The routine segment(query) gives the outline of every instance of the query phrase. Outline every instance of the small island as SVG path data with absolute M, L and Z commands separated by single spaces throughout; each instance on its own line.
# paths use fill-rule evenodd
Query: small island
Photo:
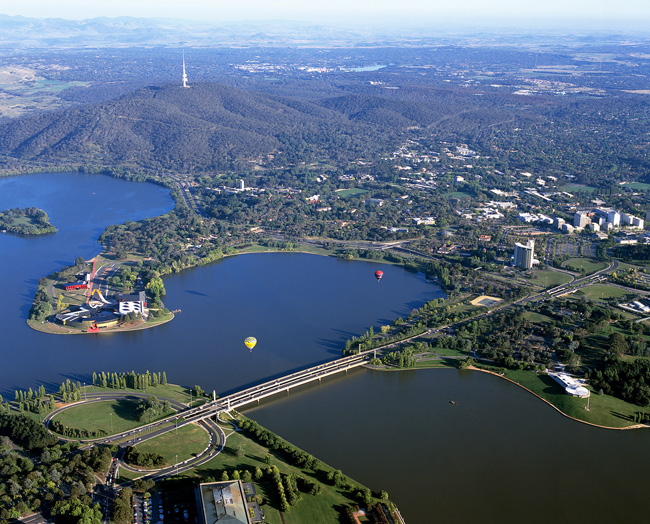
M 35 207 L 22 208 L 13 208 L 0 212 L 0 230 L 4 233 L 10 233 L 24 235 L 43 235 L 57 232 L 57 228 L 52 225 L 46 212 Z

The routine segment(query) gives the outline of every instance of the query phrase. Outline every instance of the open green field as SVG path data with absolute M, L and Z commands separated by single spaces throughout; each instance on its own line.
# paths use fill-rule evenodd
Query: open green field
M 529 280 L 535 284 L 544 287 L 553 287 L 570 282 L 573 278 L 568 274 L 550 270 L 534 270 L 532 276 Z
M 578 184 L 569 184 L 564 186 L 559 189 L 566 192 L 573 193 L 578 192 L 592 194 L 597 188 L 589 186 Z
M 430 352 L 442 356 L 458 356 L 465 357 L 469 356 L 468 353 L 457 349 L 437 347 L 433 347 Z
M 153 439 L 147 440 L 137 445 L 138 452 L 155 453 L 162 455 L 168 465 L 176 463 L 176 457 L 178 457 L 178 461 L 185 461 L 200 453 L 208 446 L 210 439 L 209 434 L 200 426 L 196 424 L 183 426 Z
M 595 394 L 593 390 L 589 401 L 590 411 L 585 410 L 587 400 L 567 395 L 562 387 L 552 378 L 545 374 L 539 374 L 529 371 L 510 371 L 505 372 L 506 377 L 524 386 L 551 403 L 564 413 L 574 418 L 594 424 L 610 427 L 622 428 L 633 425 L 634 412 L 643 411 L 640 407 L 625 402 L 612 396 Z
M 622 186 L 625 187 L 630 188 L 632 189 L 646 191 L 650 191 L 650 184 L 641 182 L 632 182 L 630 183 L 626 183 Z
M 576 296 L 583 296 L 588 299 L 596 301 L 601 300 L 607 300 L 611 298 L 619 299 L 622 298 L 632 298 L 634 295 L 625 291 L 626 290 L 605 284 L 597 284 L 585 287 L 575 293 Z
M 443 358 L 439 359 L 423 360 L 415 362 L 415 368 L 449 368 L 458 369 L 460 364 L 461 359 L 449 358 Z M 466 357 L 469 355 L 463 355 Z
M 589 258 L 573 258 L 566 261 L 563 265 L 566 268 L 573 271 L 579 271 L 584 270 L 586 275 L 589 275 L 596 272 L 606 268 L 610 265 L 606 262 L 597 260 Z
M 325 475 L 334 468 L 321 463 L 319 474 L 315 474 L 312 470 L 295 467 L 285 462 L 281 456 L 258 444 L 238 431 L 228 436 L 225 450 L 211 461 L 193 470 L 195 475 L 203 478 L 210 477 L 220 479 L 223 470 L 229 471 L 249 469 L 252 473 L 257 466 L 263 470 L 268 466 L 264 460 L 268 453 L 272 456 L 272 464 L 277 466 L 281 473 L 286 474 L 292 473 L 321 484 L 322 492 L 317 495 L 302 494 L 302 499 L 286 513 L 279 512 L 274 489 L 264 476 L 263 482 L 255 482 L 256 489 L 260 488 L 266 502 L 262 507 L 266 517 L 265 522 L 272 524 L 329 524 L 341 521 L 337 507 L 353 504 L 353 500 L 348 497 L 349 491 L 328 484 L 324 479 Z M 366 488 L 350 479 L 349 481 L 354 487 L 354 491 Z M 240 446 L 244 452 L 243 457 L 237 457 L 236 450 Z
M 120 433 L 143 425 L 136 410 L 137 400 L 121 399 L 95 402 L 72 407 L 56 415 L 53 419 L 71 428 L 103 431 L 109 435 Z M 170 415 L 174 412 L 169 412 L 165 416 Z
M 472 197 L 472 195 L 471 194 L 459 191 L 453 191 L 455 192 L 450 192 L 442 194 L 442 196 L 450 198 L 455 198 L 459 199 Z
M 346 189 L 338 191 L 336 191 L 336 195 L 342 197 L 340 198 L 345 198 L 347 197 L 363 195 L 363 194 L 368 193 L 368 191 L 363 189 L 357 188 L 352 188 L 350 189 Z
M 533 311 L 527 311 L 523 313 L 525 318 L 533 322 L 543 324 L 548 324 L 557 320 L 553 319 L 546 315 Z
M 160 400 L 167 399 L 189 404 L 191 397 L 189 388 L 182 386 L 168 383 L 164 385 L 152 386 L 147 387 L 146 391 L 130 389 L 121 390 L 112 388 L 90 385 L 86 387 L 88 397 L 93 392 L 113 393 L 118 392 L 128 393 L 132 392 L 136 393 L 156 396 Z
M 619 262 L 617 268 L 615 272 L 619 273 L 619 274 L 624 271 L 631 269 L 635 269 L 640 270 L 644 268 L 644 266 L 631 264 L 624 262 Z

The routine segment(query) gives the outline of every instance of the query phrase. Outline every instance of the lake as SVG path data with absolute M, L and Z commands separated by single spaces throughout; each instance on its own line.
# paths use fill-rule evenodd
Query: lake
M 381 265 L 385 277 L 378 284 L 373 274 L 379 265 L 367 262 L 348 262 L 329 257 L 290 253 L 251 254 L 227 258 L 218 263 L 165 277 L 167 307 L 182 310 L 172 322 L 149 330 L 112 334 L 57 336 L 33 331 L 24 323 L 39 278 L 81 256 L 88 259 L 101 250 L 96 240 L 107 225 L 162 214 L 174 207 L 167 190 L 154 185 L 129 182 L 98 175 L 64 174 L 48 174 L 0 179 L 0 208 L 35 206 L 44 209 L 60 232 L 50 236 L 24 238 L 0 234 L 0 285 L 4 292 L 0 308 L 0 324 L 4 338 L 3 365 L 0 369 L 0 392 L 12 398 L 14 388 L 38 387 L 42 383 L 55 390 L 66 377 L 88 383 L 93 371 L 166 371 L 170 381 L 224 393 L 295 370 L 339 357 L 347 339 L 402 316 L 431 299 L 444 296 L 438 287 L 426 282 L 422 274 L 411 273 L 400 267 Z M 251 353 L 242 342 L 248 336 L 255 336 L 259 342 Z
M 380 266 L 385 275 L 379 284 L 373 276 L 378 264 L 291 253 L 243 255 L 165 278 L 167 307 L 183 309 L 170 324 L 138 332 L 58 337 L 33 331 L 24 323 L 39 277 L 74 261 L 77 255 L 89 259 L 101 250 L 96 240 L 107 225 L 163 214 L 174 207 L 167 190 L 154 185 L 133 183 L 98 175 L 45 174 L 0 179 L 0 208 L 35 206 L 45 209 L 60 232 L 52 236 L 28 238 L 0 235 L 0 325 L 3 335 L 0 387 L 3 396 L 13 398 L 13 389 L 45 386 L 54 391 L 65 378 L 89 382 L 93 371 L 166 371 L 170 381 L 223 393 L 339 356 L 346 339 L 387 323 L 443 293 L 419 275 L 394 266 Z M 646 522 L 647 472 L 650 467 L 650 431 L 604 431 L 571 421 L 513 384 L 481 373 L 438 370 L 391 372 L 356 370 L 266 401 L 246 413 L 292 442 L 376 490 L 387 489 L 409 523 L 447 523 Z M 242 342 L 250 334 L 259 340 L 251 353 Z
M 650 430 L 622 431 L 599 429 L 570 420 L 514 384 L 482 372 L 442 369 L 393 372 L 359 370 L 282 396 L 245 411 L 246 415 L 376 491 L 386 489 L 408 524 L 447 523 L 514 524 L 648 522 L 646 505 L 650 456 Z

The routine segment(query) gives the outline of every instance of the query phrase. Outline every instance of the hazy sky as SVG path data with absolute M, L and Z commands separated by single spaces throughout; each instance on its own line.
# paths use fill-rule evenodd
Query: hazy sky
M 56 17 L 78 19 L 105 16 L 169 17 L 209 21 L 257 20 L 278 19 L 312 21 L 327 23 L 340 22 L 357 23 L 370 22 L 391 23 L 389 21 L 421 23 L 444 19 L 465 20 L 469 23 L 520 20 L 533 21 L 542 19 L 595 21 L 600 24 L 610 22 L 621 25 L 621 21 L 650 22 L 650 0 L 404 0 L 171 0 L 0 0 L 0 13 L 33 17 Z

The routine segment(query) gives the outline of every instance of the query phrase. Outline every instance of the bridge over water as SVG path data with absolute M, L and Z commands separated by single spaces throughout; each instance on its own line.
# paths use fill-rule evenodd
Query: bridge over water
M 126 438 L 128 440 L 121 442 L 123 446 L 152 438 L 186 425 L 199 422 L 203 420 L 232 410 L 289 390 L 329 376 L 355 368 L 365 364 L 376 354 L 376 348 L 315 366 L 263 383 L 206 403 L 197 407 L 185 409 L 170 417 L 126 432 L 122 434 L 110 436 L 110 440 L 106 437 L 103 441 Z

